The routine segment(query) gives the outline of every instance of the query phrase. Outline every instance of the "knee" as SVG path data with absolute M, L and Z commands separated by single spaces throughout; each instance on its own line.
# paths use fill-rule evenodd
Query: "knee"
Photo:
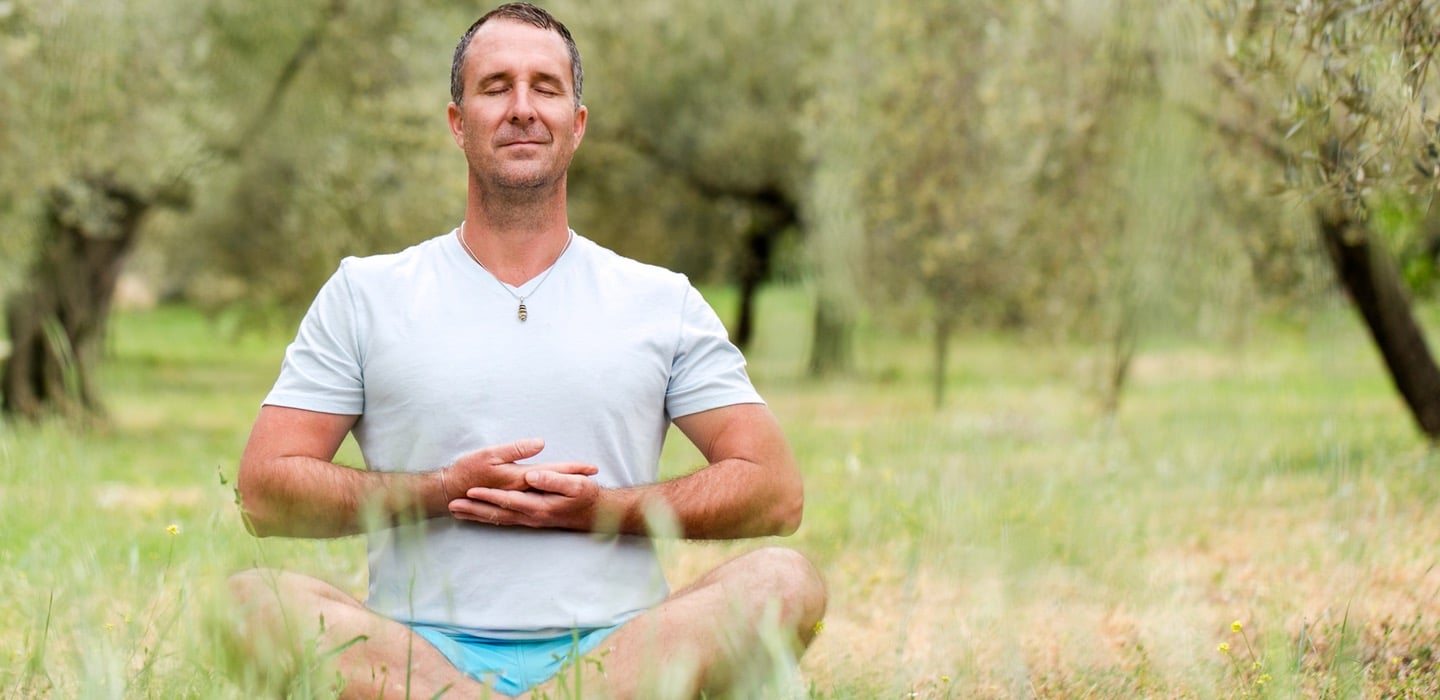
M 329 610 L 337 607 L 350 608 L 362 608 L 363 604 L 354 597 L 331 584 L 314 577 L 278 569 L 256 568 L 232 574 L 227 581 L 228 592 L 239 609 L 254 613 L 267 611 L 281 607 L 287 610 Z
M 231 593 L 238 597 L 250 594 L 257 587 L 264 583 L 268 579 L 273 579 L 274 573 L 266 569 L 252 568 L 232 574 L 227 580 L 227 586 Z
M 245 689 L 247 695 L 277 697 L 285 695 L 295 673 L 295 660 L 299 646 L 293 629 L 287 624 L 277 589 L 278 571 L 266 569 L 250 569 L 233 574 L 226 579 L 224 589 L 215 592 L 223 602 L 206 619 L 223 651 L 220 658 L 222 670 Z
M 314 594 L 306 577 L 275 569 L 255 568 L 232 574 L 226 581 L 228 593 L 232 601 L 239 609 L 252 611 L 257 608 L 265 608 L 282 603 L 297 601 Z
M 308 640 L 325 630 L 327 623 L 336 623 L 363 609 L 363 604 L 327 583 L 309 576 L 276 569 L 255 568 L 235 573 L 225 580 L 229 606 L 222 613 L 229 627 L 244 637 L 268 639 L 267 644 L 291 648 L 298 642 Z
M 260 598 L 260 593 L 268 588 L 273 588 L 273 575 L 262 569 L 249 569 L 231 575 L 226 581 L 226 589 L 232 602 L 241 605 L 247 605 L 252 604 Z
M 746 555 L 739 563 L 752 574 L 753 579 L 764 592 L 765 596 L 779 601 L 789 617 L 795 620 L 800 629 L 810 629 L 820 620 L 825 611 L 828 598 L 824 581 L 817 568 L 802 554 L 792 549 L 780 547 L 766 547 Z

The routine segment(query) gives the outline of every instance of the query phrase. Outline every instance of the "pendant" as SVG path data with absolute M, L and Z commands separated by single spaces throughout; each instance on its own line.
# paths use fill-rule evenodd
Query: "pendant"
M 519 304 L 517 311 L 517 315 L 518 319 L 522 322 L 526 321 L 528 316 L 527 309 L 523 301 L 522 300 Z

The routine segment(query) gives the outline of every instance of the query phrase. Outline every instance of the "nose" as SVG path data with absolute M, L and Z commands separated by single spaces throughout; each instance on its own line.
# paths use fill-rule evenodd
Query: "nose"
M 536 118 L 536 113 L 528 95 L 528 89 L 518 89 L 513 91 L 515 98 L 511 105 L 509 121 L 514 124 L 526 124 L 534 122 Z

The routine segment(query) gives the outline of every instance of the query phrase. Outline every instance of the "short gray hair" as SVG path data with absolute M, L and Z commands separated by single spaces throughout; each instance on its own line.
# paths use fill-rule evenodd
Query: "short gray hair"
M 452 101 L 457 105 L 462 102 L 464 90 L 462 77 L 466 53 L 474 35 L 482 25 L 493 19 L 505 19 L 523 22 L 542 29 L 554 31 L 563 39 L 569 54 L 576 107 L 580 107 L 583 89 L 583 69 L 578 48 L 568 28 L 548 12 L 527 2 L 512 2 L 500 6 L 482 16 L 469 27 L 457 44 L 452 60 L 450 83 Z

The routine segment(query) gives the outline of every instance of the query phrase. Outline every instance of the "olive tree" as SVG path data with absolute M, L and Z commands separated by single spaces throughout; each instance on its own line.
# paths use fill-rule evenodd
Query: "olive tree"
M 1415 315 L 1391 239 L 1412 239 L 1434 229 L 1435 219 L 1428 215 L 1440 185 L 1440 114 L 1435 113 L 1440 87 L 1434 64 L 1440 33 L 1440 4 L 1432 0 L 1298 0 L 1271 4 L 1250 0 L 1217 0 L 1206 4 L 1214 33 L 1211 67 L 1226 100 L 1214 108 L 1196 107 L 1195 112 L 1214 125 L 1291 197 L 1275 206 L 1300 206 L 1308 211 L 1334 274 L 1365 324 L 1395 384 L 1421 431 L 1432 441 L 1440 438 L 1440 372 Z
M 1209 234 L 1197 219 L 1199 131 L 1169 104 L 1168 92 L 1186 81 L 1183 43 L 1161 31 L 1174 17 L 1147 3 L 1115 1 L 1030 4 L 912 0 L 856 10 L 845 52 L 836 52 L 811 138 L 818 169 L 814 181 L 829 213 L 863 240 L 864 280 L 886 316 L 922 317 L 932 328 L 934 395 L 943 401 L 950 338 L 963 324 L 1022 329 L 1042 335 L 1101 338 L 1111 348 L 1104 402 L 1113 411 L 1140 326 L 1175 315 L 1171 298 L 1183 298 L 1184 262 Z M 832 126 L 826 119 L 844 113 L 853 123 L 849 129 Z
M 225 26 L 217 20 L 218 3 L 172 3 L 155 0 L 108 4 L 59 0 L 6 3 L 0 60 L 6 77 L 0 99 L 7 167 L 1 187 L 8 195 L 4 224 L 30 262 L 17 289 L 7 293 L 5 321 L 11 348 L 0 381 L 4 412 L 30 417 L 51 413 L 82 416 L 100 409 L 93 376 L 118 275 L 150 218 L 159 210 L 188 208 L 200 176 L 237 155 L 263 131 L 323 37 L 327 25 L 347 10 L 344 1 L 332 0 L 321 7 L 269 2 L 269 11 L 289 17 L 300 35 L 280 53 L 281 70 L 264 73 L 261 93 L 221 94 L 202 66 L 208 61 L 247 61 L 263 51 L 257 47 L 219 57 L 216 39 Z
M 170 281 L 199 306 L 243 313 L 303 307 L 343 256 L 395 250 L 457 224 L 463 213 L 464 162 L 450 140 L 444 117 L 448 94 L 449 51 L 468 19 L 450 16 L 422 3 L 373 2 L 319 6 L 324 21 L 296 22 L 292 15 L 253 2 L 226 2 L 216 4 L 211 14 L 220 32 L 206 71 L 223 95 L 274 94 L 274 75 L 293 75 L 283 99 L 265 100 L 263 130 L 247 134 L 223 123 L 209 125 L 207 131 L 228 140 L 233 150 L 224 167 L 215 169 L 202 185 L 196 213 L 188 223 L 206 235 L 166 247 L 176 277 Z M 262 47 L 254 62 L 239 65 L 229 57 Z M 308 52 L 300 62 L 299 46 Z
M 5 223 L 31 259 L 23 285 L 8 297 L 5 314 L 11 353 L 2 375 L 4 411 L 33 416 L 52 408 L 75 415 L 97 407 L 90 368 L 105 328 L 110 298 L 121 267 L 147 218 L 158 210 L 185 206 L 189 197 L 189 165 L 200 147 L 183 115 L 172 107 L 199 88 L 185 68 L 191 64 L 192 38 L 203 20 L 199 11 L 171 8 L 161 3 L 90 3 L 58 1 L 11 4 L 1 59 L 6 79 L 0 102 L 8 163 L 4 186 L 17 203 Z
M 810 96 L 808 64 L 814 55 L 819 28 L 801 0 L 744 0 L 730 3 L 629 2 L 623 12 L 576 7 L 567 22 L 582 41 L 588 73 L 601 77 L 586 86 L 586 101 L 591 111 L 586 144 L 577 156 L 572 178 L 575 217 L 599 238 L 628 254 L 702 273 L 707 264 L 738 287 L 740 302 L 731 334 L 742 347 L 753 336 L 756 292 L 774 273 L 786 241 L 800 235 L 802 195 L 811 170 L 802 152 L 800 111 Z

